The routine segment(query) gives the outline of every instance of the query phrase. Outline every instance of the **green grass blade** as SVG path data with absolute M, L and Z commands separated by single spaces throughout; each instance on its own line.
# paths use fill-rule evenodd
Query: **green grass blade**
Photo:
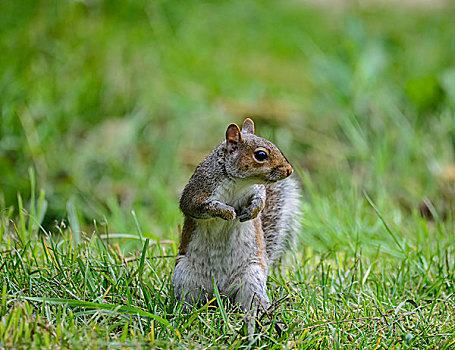
M 109 304 L 95 303 L 86 301 L 71 299 L 46 298 L 40 297 L 27 297 L 23 296 L 21 298 L 26 300 L 52 304 L 67 305 L 71 307 L 80 307 L 93 310 L 104 310 L 117 312 L 123 314 L 134 315 L 151 318 L 159 322 L 164 326 L 173 329 L 175 328 L 166 320 L 156 315 L 151 313 L 132 306 Z

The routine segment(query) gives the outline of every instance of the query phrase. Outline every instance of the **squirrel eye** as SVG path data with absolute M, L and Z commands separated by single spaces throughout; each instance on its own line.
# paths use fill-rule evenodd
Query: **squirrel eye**
M 263 150 L 258 150 L 254 152 L 254 157 L 257 161 L 262 162 L 268 159 L 268 154 Z

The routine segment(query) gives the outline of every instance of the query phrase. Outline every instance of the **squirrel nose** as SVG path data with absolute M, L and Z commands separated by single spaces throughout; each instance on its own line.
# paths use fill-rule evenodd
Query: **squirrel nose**
M 291 165 L 289 163 L 288 166 L 286 170 L 287 177 L 288 176 L 289 176 L 293 173 L 293 169 Z

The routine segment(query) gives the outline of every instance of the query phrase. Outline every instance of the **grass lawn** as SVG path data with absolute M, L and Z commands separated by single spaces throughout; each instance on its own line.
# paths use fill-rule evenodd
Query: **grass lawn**
M 180 348 L 219 347 L 223 348 L 382 349 L 455 349 L 455 19 L 454 2 L 435 8 L 390 7 L 385 5 L 318 7 L 299 1 L 135 1 L 17 1 L 1 2 L 0 8 L 0 348 L 116 348 L 131 347 Z M 223 137 L 227 124 L 241 121 L 247 115 L 255 120 L 257 133 L 277 143 L 297 170 L 303 189 L 303 218 L 297 246 L 272 272 L 267 286 L 279 316 L 287 325 L 287 331 L 279 338 L 270 320 L 261 320 L 263 328 L 251 344 L 242 331 L 242 313 L 236 308 L 215 307 L 216 301 L 185 314 L 173 296 L 171 279 L 182 217 L 178 209 L 178 195 L 196 166 Z

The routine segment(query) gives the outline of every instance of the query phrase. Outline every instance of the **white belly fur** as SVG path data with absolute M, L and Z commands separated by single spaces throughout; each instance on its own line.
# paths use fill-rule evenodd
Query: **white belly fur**
M 200 281 L 205 288 L 211 290 L 208 285 L 213 277 L 221 293 L 228 294 L 231 290 L 233 283 L 237 283 L 240 281 L 232 281 L 237 278 L 236 272 L 244 270 L 244 266 L 258 260 L 256 243 L 254 221 L 250 220 L 242 223 L 237 219 L 231 221 L 227 221 L 219 218 L 214 218 L 207 220 L 197 220 L 195 230 L 192 235 L 185 258 L 192 266 L 198 270 L 200 277 L 204 276 L 205 281 Z M 213 198 L 234 207 L 236 211 L 245 206 L 250 198 L 255 192 L 255 185 L 247 184 L 243 184 L 230 191 L 224 191 L 223 186 Z

